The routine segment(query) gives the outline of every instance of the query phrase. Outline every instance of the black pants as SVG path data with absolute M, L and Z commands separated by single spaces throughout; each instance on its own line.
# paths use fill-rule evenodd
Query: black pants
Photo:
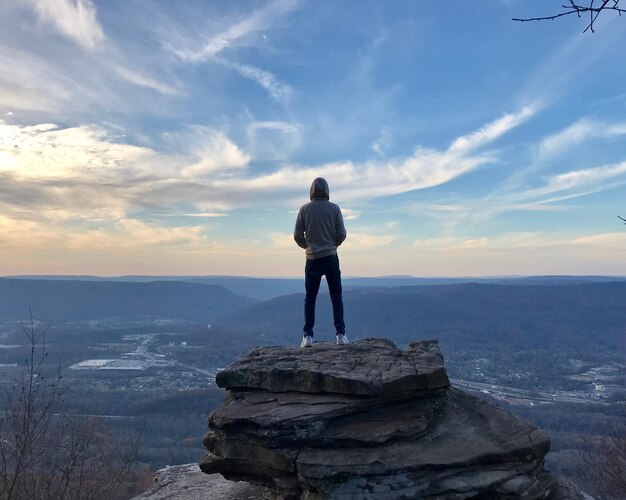
M 339 260 L 337 255 L 331 255 L 318 259 L 307 259 L 305 269 L 305 285 L 306 295 L 304 305 L 304 310 L 305 322 L 303 330 L 305 336 L 313 336 L 313 329 L 315 322 L 315 310 L 316 300 L 320 285 L 322 276 L 326 276 L 328 286 L 332 304 L 334 325 L 336 330 L 337 335 L 341 334 L 345 334 L 345 328 L 342 296 L 341 275 L 339 264 Z

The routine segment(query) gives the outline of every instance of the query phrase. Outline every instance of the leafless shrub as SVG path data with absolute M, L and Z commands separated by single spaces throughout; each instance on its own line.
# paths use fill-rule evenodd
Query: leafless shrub
M 43 364 L 47 356 L 45 349 L 45 337 L 47 326 L 36 325 L 31 313 L 30 323 L 21 325 L 30 349 L 20 373 L 0 395 L 0 497 L 7 500 L 66 499 L 103 499 L 112 500 L 120 497 L 122 490 L 132 475 L 132 466 L 139 447 L 139 436 L 121 436 L 110 432 L 100 417 L 85 418 L 64 413 L 61 407 L 64 390 L 60 370 L 54 377 L 48 378 L 44 373 Z
M 594 488 L 603 498 L 612 499 L 623 499 L 626 492 L 626 414 L 623 422 L 614 430 L 609 435 L 588 440 L 585 449 L 580 455 L 584 466 L 581 470 L 582 475 L 581 479 Z

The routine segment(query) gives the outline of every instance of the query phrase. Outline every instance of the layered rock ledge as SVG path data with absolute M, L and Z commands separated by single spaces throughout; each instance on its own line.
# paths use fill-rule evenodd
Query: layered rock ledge
M 544 470 L 543 459 L 550 446 L 549 436 L 541 430 L 505 411 L 450 386 L 438 344 L 433 340 L 413 342 L 405 352 L 386 339 L 362 339 L 345 346 L 321 342 L 308 349 L 272 347 L 257 348 L 218 374 L 216 384 L 229 390 L 226 399 L 209 417 L 209 430 L 203 441 L 208 451 L 200 461 L 200 468 L 207 474 L 220 473 L 227 479 L 265 487 L 270 498 L 338 499 L 465 498 L 548 498 L 556 483 L 554 477 Z

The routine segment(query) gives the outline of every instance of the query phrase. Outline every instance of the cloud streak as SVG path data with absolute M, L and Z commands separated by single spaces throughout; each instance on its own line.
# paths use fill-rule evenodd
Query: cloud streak
M 229 26 L 223 31 L 210 35 L 199 49 L 194 47 L 194 41 L 188 39 L 183 42 L 185 47 L 175 47 L 172 42 L 165 42 L 164 46 L 182 62 L 193 64 L 208 62 L 214 63 L 234 71 L 244 78 L 252 81 L 261 86 L 276 102 L 287 103 L 294 92 L 293 87 L 283 82 L 270 71 L 251 64 L 236 61 L 232 58 L 225 58 L 222 53 L 236 48 L 249 46 L 258 33 L 268 29 L 282 17 L 296 9 L 299 4 L 294 0 L 274 0 Z
M 41 22 L 53 26 L 59 33 L 86 48 L 91 49 L 104 39 L 104 33 L 102 27 L 98 21 L 95 7 L 90 0 L 28 0 Z
M 611 232 L 607 233 L 594 233 L 581 236 L 573 236 L 569 234 L 554 234 L 542 232 L 511 232 L 492 237 L 481 236 L 477 237 L 450 237 L 419 239 L 414 241 L 412 247 L 421 251 L 441 252 L 482 253 L 489 254 L 494 252 L 545 249 L 549 248 L 556 249 L 578 250 L 595 249 L 612 251 L 622 248 L 626 245 L 626 233 Z
M 256 83 L 264 89 L 275 100 L 281 102 L 288 102 L 294 91 L 293 87 L 280 81 L 275 75 L 270 72 L 254 66 L 231 61 L 221 57 L 215 57 L 211 60 L 216 63 L 235 71 L 243 77 Z
M 511 204 L 510 208 L 515 208 L 517 203 L 521 203 L 520 207 L 551 203 L 579 197 L 613 188 L 626 183 L 626 162 L 611 164 L 582 169 L 574 170 L 559 174 L 547 176 L 542 186 L 503 196 L 499 199 L 507 204 Z
M 210 35 L 200 48 L 189 48 L 194 44 L 190 41 L 187 42 L 188 48 L 176 48 L 170 45 L 170 50 L 183 61 L 193 63 L 198 63 L 212 60 L 226 49 L 247 44 L 252 36 L 271 27 L 279 18 L 294 10 L 299 4 L 294 0 L 275 0 L 265 4 L 264 6 L 234 23 L 221 32 Z
M 433 187 L 446 183 L 483 165 L 496 161 L 497 155 L 493 152 L 479 152 L 480 149 L 526 121 L 537 112 L 537 108 L 528 106 L 515 113 L 510 113 L 488 124 L 477 131 L 461 137 L 453 141 L 447 150 L 441 151 L 421 147 L 417 147 L 412 155 L 407 158 L 356 163 L 350 161 L 330 163 L 313 167 L 289 166 L 266 175 L 236 180 L 242 187 L 253 192 L 288 191 L 298 185 L 301 189 L 307 186 L 314 177 L 321 176 L 328 178 L 333 188 L 331 195 L 342 201 L 360 201 L 377 197 L 388 196 L 415 190 Z M 232 188 L 227 182 L 221 187 Z
M 626 123 L 610 123 L 594 120 L 587 118 L 582 118 L 559 132 L 548 136 L 543 139 L 539 146 L 539 152 L 542 158 L 553 156 L 568 151 L 586 141 L 601 139 L 608 139 L 621 136 L 626 134 Z
M 253 159 L 221 131 L 199 126 L 188 127 L 185 134 L 169 134 L 165 140 L 179 152 L 165 153 L 121 142 L 106 128 L 95 126 L 61 128 L 53 124 L 42 124 L 31 126 L 10 125 L 0 121 L 0 168 L 25 190 L 29 184 L 43 190 L 41 182 L 55 181 L 59 186 L 49 188 L 51 193 L 76 191 L 68 200 L 85 199 L 83 193 L 101 191 L 100 202 L 113 201 L 116 217 L 133 208 L 166 207 L 173 213 L 208 213 L 260 204 L 264 206 L 291 206 L 301 199 L 315 176 L 327 176 L 332 187 L 331 196 L 340 201 L 361 201 L 441 185 L 496 159 L 494 152 L 484 153 L 472 151 L 487 144 L 522 121 L 508 119 L 505 126 L 497 125 L 497 133 L 481 134 L 481 139 L 471 139 L 472 148 L 451 147 L 442 151 L 418 147 L 410 157 L 387 161 L 341 162 L 312 166 L 286 166 L 269 173 L 256 173 Z M 347 211 L 347 217 L 358 217 L 358 211 Z M 182 204 L 190 208 L 181 210 L 174 208 Z M 90 218 L 99 218 L 98 213 L 89 213 Z
M 618 163 L 568 171 L 563 173 L 545 176 L 540 186 L 532 188 L 503 193 L 498 192 L 486 198 L 472 199 L 465 199 L 462 204 L 451 205 L 442 203 L 438 204 L 421 204 L 407 208 L 412 212 L 418 211 L 427 214 L 436 219 L 447 221 L 452 220 L 451 227 L 457 227 L 462 220 L 465 224 L 469 220 L 475 223 L 483 223 L 497 215 L 507 212 L 563 212 L 573 210 L 570 206 L 555 204 L 557 203 L 617 188 L 626 184 L 626 161 Z M 454 214 L 453 218 L 449 219 L 449 214 Z
M 254 158 L 234 142 L 224 131 L 202 126 L 187 126 L 183 132 L 166 134 L 162 141 L 169 153 L 126 143 L 120 130 L 93 125 L 63 128 L 49 122 L 28 126 L 0 122 L 0 211 L 3 215 L 2 239 L 13 248 L 19 247 L 16 239 L 25 237 L 23 230 L 11 231 L 18 226 L 38 235 L 35 240 L 41 247 L 88 257 L 111 248 L 111 255 L 136 254 L 163 255 L 167 252 L 181 252 L 187 255 L 237 255 L 237 243 L 211 238 L 212 227 L 228 216 L 231 221 L 237 218 L 237 210 L 248 207 L 293 208 L 299 204 L 314 177 L 322 175 L 329 179 L 333 200 L 360 202 L 443 184 L 498 158 L 494 151 L 481 153 L 481 149 L 522 121 L 508 119 L 507 126 L 497 125 L 497 133 L 483 134 L 480 140 L 474 140 L 471 148 L 451 148 L 441 151 L 418 147 L 410 157 L 387 161 L 339 162 L 313 166 L 284 166 L 268 173 L 257 171 Z M 399 238 L 390 225 L 384 232 L 351 230 L 344 250 L 386 249 Z M 254 129 L 290 134 L 294 129 L 288 122 L 255 122 Z M 295 254 L 285 238 L 274 238 L 273 248 Z M 360 209 L 345 208 L 346 221 L 362 217 Z M 257 250 L 265 248 L 262 240 L 251 245 Z
M 513 113 L 506 114 L 500 118 L 495 120 L 478 130 L 474 132 L 456 139 L 450 146 L 449 151 L 454 153 L 465 152 L 469 152 L 492 142 L 509 131 L 517 127 L 536 114 L 539 109 L 539 104 L 535 104 L 522 107 L 520 111 Z
M 175 95 L 180 93 L 176 88 L 145 75 L 135 70 L 133 70 L 116 63 L 112 63 L 110 66 L 112 70 L 125 80 L 135 85 L 151 89 L 165 95 Z

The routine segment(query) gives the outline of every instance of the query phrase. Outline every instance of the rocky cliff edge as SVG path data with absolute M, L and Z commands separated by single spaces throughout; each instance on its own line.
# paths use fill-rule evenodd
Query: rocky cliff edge
M 241 481 L 263 489 L 265 498 L 286 499 L 406 499 L 522 498 L 535 499 L 589 498 L 545 470 L 543 461 L 551 442 L 545 432 L 507 412 L 450 386 L 438 344 L 433 340 L 414 342 L 404 351 L 386 339 L 362 339 L 345 346 L 319 342 L 309 349 L 270 347 L 256 348 L 217 375 L 217 384 L 228 391 L 225 401 L 209 416 L 209 430 L 203 441 L 208 451 L 199 462 L 200 469 L 207 474 L 219 473 L 228 481 Z

